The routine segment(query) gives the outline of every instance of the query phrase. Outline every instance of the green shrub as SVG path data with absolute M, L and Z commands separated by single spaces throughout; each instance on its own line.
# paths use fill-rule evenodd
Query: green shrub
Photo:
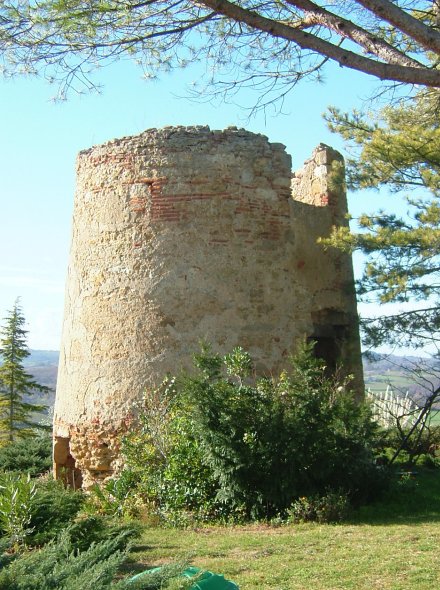
M 123 531 L 109 539 L 92 544 L 85 550 L 78 550 L 71 538 L 69 531 L 64 531 L 57 540 L 50 543 L 41 549 L 20 555 L 11 563 L 5 565 L 0 571 L 0 590 L 147 590 L 157 590 L 175 586 L 174 582 L 185 567 L 180 565 L 165 566 L 152 575 L 142 577 L 132 582 L 128 576 L 119 580 L 118 571 L 127 556 L 127 551 L 133 532 Z
M 11 543 L 16 546 L 25 543 L 31 545 L 41 545 L 53 539 L 73 521 L 82 506 L 84 498 L 82 493 L 66 488 L 58 481 L 42 479 L 38 480 L 32 479 L 27 475 L 11 472 L 5 472 L 0 475 L 0 529 L 2 534 L 10 539 Z
M 290 373 L 284 372 L 278 378 L 260 379 L 248 384 L 249 360 L 240 348 L 222 360 L 231 377 L 225 378 L 220 371 L 219 358 L 205 353 L 196 358 L 201 375 L 185 379 L 182 393 L 188 404 L 205 463 L 221 485 L 217 497 L 235 508 L 245 507 L 250 517 L 267 517 L 287 509 L 295 498 L 325 493 L 327 489 L 342 489 L 356 501 L 364 501 L 382 485 L 381 474 L 374 462 L 370 446 L 376 429 L 367 407 L 356 403 L 346 381 L 328 378 L 322 361 L 313 357 L 312 346 L 304 344 L 293 358 Z
M 439 457 L 432 454 L 422 454 L 418 457 L 417 464 L 418 465 L 431 469 L 435 469 L 439 467 L 440 465 L 440 459 Z
M 320 523 L 328 523 L 339 522 L 345 519 L 348 515 L 350 511 L 350 502 L 346 493 L 330 492 L 322 496 L 300 497 L 294 502 L 287 512 L 287 520 L 294 523 L 316 521 Z
M 11 542 L 9 538 L 2 537 L 0 540 L 0 571 L 8 565 L 15 559 L 15 555 L 11 552 Z
M 376 429 L 367 406 L 356 403 L 346 381 L 327 378 L 324 363 L 313 357 L 312 346 L 304 345 L 293 358 L 291 371 L 282 373 L 278 378 L 251 379 L 252 364 L 249 355 L 239 347 L 223 358 L 205 349 L 195 357 L 199 375 L 183 377 L 176 385 L 174 380 L 167 380 L 162 386 L 145 397 L 141 414 L 142 428 L 127 438 L 124 447 L 128 468 L 136 473 L 138 493 L 162 513 L 180 521 L 187 515 L 205 518 L 268 518 L 285 512 L 297 497 L 323 495 L 329 490 L 341 490 L 355 502 L 370 500 L 384 485 L 383 471 L 376 466 L 371 448 Z
M 85 505 L 85 510 L 93 514 L 122 517 L 130 517 L 138 516 L 139 510 L 139 501 L 138 496 L 135 492 L 139 482 L 139 480 L 135 472 L 128 469 L 124 469 L 117 478 L 111 479 L 100 485 L 96 483 L 90 490 Z
M 124 539 L 126 534 L 129 538 L 137 536 L 140 530 L 139 526 L 132 522 L 121 525 L 119 521 L 114 521 L 106 517 L 97 515 L 93 516 L 81 515 L 67 525 L 66 530 L 69 536 L 70 542 L 75 549 L 81 551 L 86 551 L 91 545 L 118 537 Z M 122 550 L 126 545 L 121 545 L 118 549 Z M 120 535 L 124 532 L 124 536 Z
M 64 487 L 62 482 L 50 479 L 44 480 L 38 480 L 36 487 L 36 492 L 32 504 L 32 515 L 30 523 L 33 530 L 28 542 L 35 545 L 40 545 L 56 538 L 60 532 L 66 528 L 75 518 L 82 506 L 84 501 L 84 495 L 79 491 L 75 491 L 69 488 Z
M 121 473 L 123 479 L 131 481 L 132 487 L 129 495 L 132 505 L 136 501 L 137 507 L 141 503 L 167 522 L 181 525 L 188 524 L 194 520 L 205 520 L 220 516 L 221 505 L 216 499 L 217 482 L 212 478 L 210 469 L 203 462 L 199 443 L 195 435 L 193 423 L 187 407 L 175 390 L 175 380 L 166 378 L 158 388 L 146 395 L 142 401 L 140 419 L 141 427 L 125 438 L 122 447 L 126 462 L 126 469 Z
M 29 475 L 6 473 L 1 474 L 0 481 L 0 525 L 3 535 L 7 536 L 12 544 L 17 547 L 25 543 L 33 530 L 32 520 L 36 491 L 36 486 L 35 482 L 31 480 Z
M 18 439 L 0 448 L 0 471 L 10 471 L 24 473 L 28 473 L 33 477 L 43 474 L 50 470 L 52 466 L 52 439 L 50 435 L 41 433 L 34 437 L 30 437 L 25 439 Z
M 401 465 L 405 465 L 409 466 L 420 463 L 420 458 L 430 456 L 433 460 L 425 459 L 434 467 L 436 463 L 436 456 L 439 452 L 440 448 L 440 426 L 427 424 L 423 429 L 418 428 L 409 436 L 409 428 L 400 428 L 394 427 L 386 429 L 381 429 L 375 445 L 375 452 L 379 460 L 386 464 L 390 461 L 398 449 L 401 449 L 395 463 Z

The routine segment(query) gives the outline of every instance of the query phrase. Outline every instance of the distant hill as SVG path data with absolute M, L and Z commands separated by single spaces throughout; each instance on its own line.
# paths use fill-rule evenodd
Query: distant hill
M 374 352 L 371 352 L 362 354 L 364 371 L 381 370 L 387 370 L 396 367 L 403 369 L 412 369 L 417 366 L 422 362 L 426 367 L 436 367 L 440 368 L 440 360 L 430 357 L 424 358 L 416 356 L 401 356 L 390 354 L 381 354 Z
M 35 366 L 53 366 L 57 367 L 59 360 L 59 351 L 45 350 L 34 350 L 30 349 L 30 356 L 25 359 L 24 364 L 26 367 Z
M 416 401 L 422 402 L 432 387 L 437 388 L 440 384 L 440 360 L 432 358 L 424 358 L 412 356 L 382 355 L 375 353 L 363 354 L 364 377 L 366 386 L 373 391 L 385 391 L 388 386 L 398 393 L 406 394 L 407 391 Z
M 51 407 L 54 405 L 59 357 L 59 351 L 30 350 L 31 355 L 24 360 L 23 364 L 29 374 L 30 373 L 39 384 L 49 387 L 52 391 L 47 394 L 41 394 L 37 392 L 31 396 L 26 396 L 26 401 L 33 403 L 39 403 Z

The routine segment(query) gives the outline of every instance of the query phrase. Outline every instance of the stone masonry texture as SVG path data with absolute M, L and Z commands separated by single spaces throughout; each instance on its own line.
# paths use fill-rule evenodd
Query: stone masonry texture
M 56 477 L 64 477 L 73 485 L 87 487 L 110 476 L 120 467 L 119 438 L 132 422 L 134 402 L 166 375 L 192 367 L 192 354 L 200 350 L 200 341 L 210 342 L 215 352 L 226 353 L 239 344 L 252 354 L 259 374 L 275 373 L 288 365 L 288 357 L 300 338 L 315 338 L 317 353 L 331 365 L 341 360 L 356 377 L 355 386 L 362 390 L 362 375 L 351 257 L 335 250 L 324 250 L 317 242 L 318 237 L 328 235 L 333 225 L 346 224 L 346 199 L 343 182 L 335 180 L 343 164 L 341 155 L 321 143 L 301 170 L 292 175 L 291 160 L 283 145 L 269 142 L 266 137 L 235 128 L 212 132 L 208 127 L 171 127 L 148 130 L 137 136 L 118 139 L 80 152 L 77 164 L 77 189 L 74 208 L 72 244 L 66 290 L 65 312 L 54 420 L 54 460 Z

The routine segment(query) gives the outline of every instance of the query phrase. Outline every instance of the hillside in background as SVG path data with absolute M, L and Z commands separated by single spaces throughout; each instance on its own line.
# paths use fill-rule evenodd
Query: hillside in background
M 433 358 L 424 358 L 413 356 L 381 355 L 373 352 L 363 356 L 364 377 L 367 388 L 375 392 L 384 390 L 389 386 L 396 392 L 403 394 L 408 392 L 415 401 L 423 401 L 432 389 L 440 386 L 440 360 Z
M 33 403 L 41 403 L 50 407 L 54 405 L 58 365 L 59 359 L 59 351 L 30 350 L 30 356 L 25 359 L 23 363 L 28 373 L 30 373 L 39 384 L 49 387 L 52 391 L 48 394 L 43 394 L 37 393 L 27 400 Z
M 57 367 L 59 360 L 59 351 L 43 350 L 30 350 L 30 356 L 25 359 L 24 363 L 26 367 L 35 366 L 53 366 Z

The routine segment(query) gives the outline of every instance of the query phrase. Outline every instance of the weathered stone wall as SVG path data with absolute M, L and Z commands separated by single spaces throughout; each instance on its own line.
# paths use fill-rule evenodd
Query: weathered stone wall
M 345 188 L 345 172 L 343 158 L 338 152 L 321 143 L 301 169 L 295 172 L 292 179 L 293 215 L 296 239 L 296 278 L 305 288 L 310 298 L 309 306 L 313 329 L 307 334 L 317 342 L 316 347 L 317 354 L 325 358 L 331 371 L 343 360 L 345 367 L 355 375 L 353 385 L 359 396 L 363 396 L 364 387 L 352 261 L 351 257 L 333 248 L 326 250 L 318 242 L 319 238 L 329 236 L 332 226 L 343 226 L 348 224 Z
M 133 403 L 150 386 L 160 381 L 165 374 L 190 366 L 191 354 L 198 350 L 201 339 L 212 343 L 215 350 L 225 352 L 240 344 L 256 358 L 258 372 L 277 371 L 286 364 L 287 357 L 300 337 L 334 338 L 336 351 L 349 359 L 356 371 L 360 362 L 357 332 L 347 328 L 356 318 L 351 262 L 348 256 L 325 251 L 315 243 L 318 236 L 328 234 L 333 223 L 344 222 L 345 202 L 343 187 L 335 190 L 327 186 L 331 162 L 341 158 L 333 150 L 321 145 L 303 169 L 294 176 L 292 199 L 290 158 L 281 144 L 272 144 L 263 136 L 232 128 L 222 131 L 210 131 L 208 127 L 178 127 L 147 131 L 138 136 L 120 139 L 84 151 L 79 154 L 71 256 L 67 282 L 65 315 L 55 411 L 55 466 L 58 477 L 64 475 L 75 485 L 86 485 L 110 475 L 118 465 L 118 438 L 130 422 Z

